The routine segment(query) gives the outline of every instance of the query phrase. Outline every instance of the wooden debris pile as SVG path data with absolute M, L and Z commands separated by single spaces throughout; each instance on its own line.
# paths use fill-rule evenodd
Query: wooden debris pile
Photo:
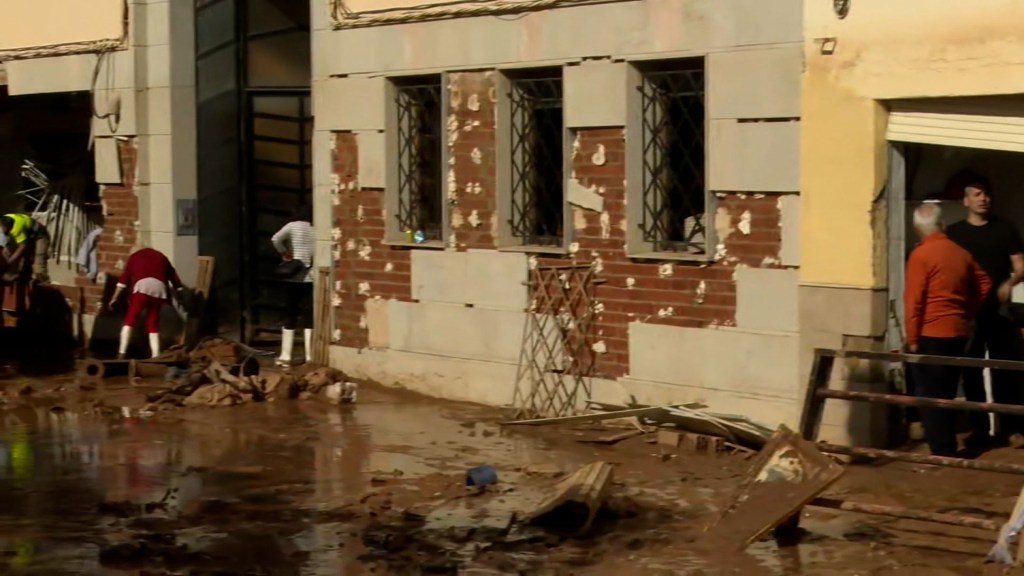
M 147 395 L 148 410 L 164 410 L 181 406 L 232 406 L 252 402 L 272 401 L 278 399 L 310 399 L 321 398 L 334 404 L 354 400 L 354 394 L 345 395 L 344 391 L 353 389 L 354 385 L 346 382 L 345 376 L 341 371 L 329 368 L 317 368 L 300 375 L 275 369 L 262 368 L 252 354 L 246 354 L 244 345 L 218 338 L 205 341 L 181 359 L 181 365 L 168 368 L 168 387 Z
M 633 437 L 657 434 L 657 438 L 649 442 L 676 447 L 687 446 L 698 452 L 742 452 L 748 454 L 761 449 L 772 435 L 772 430 L 757 424 L 746 417 L 705 411 L 706 406 L 697 403 L 663 406 L 649 406 L 634 404 L 624 406 L 590 402 L 592 413 L 571 416 L 511 421 L 504 424 L 533 426 L 552 425 L 593 425 L 599 422 L 603 428 L 615 428 L 616 424 L 629 429 L 623 432 L 614 432 L 605 436 L 580 438 L 580 442 L 611 445 Z

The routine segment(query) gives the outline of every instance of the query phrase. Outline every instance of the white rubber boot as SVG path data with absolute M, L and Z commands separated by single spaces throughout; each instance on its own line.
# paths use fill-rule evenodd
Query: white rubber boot
M 304 340 L 305 360 L 308 364 L 312 362 L 313 336 L 313 329 L 304 329 Z
M 128 326 L 123 326 L 121 330 L 118 351 L 118 359 L 124 359 L 127 351 L 131 336 L 132 327 Z
M 154 358 L 160 355 L 161 352 L 160 347 L 160 337 L 159 333 L 149 333 L 149 343 L 151 351 L 152 357 Z
M 290 366 L 292 361 L 292 354 L 294 343 L 295 330 L 282 329 L 282 346 L 281 353 L 276 362 L 279 366 Z

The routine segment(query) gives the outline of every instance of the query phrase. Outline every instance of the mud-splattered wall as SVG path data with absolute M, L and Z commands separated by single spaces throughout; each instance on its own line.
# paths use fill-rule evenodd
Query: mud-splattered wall
M 130 253 L 137 247 L 139 218 L 139 206 L 137 194 L 137 167 L 138 149 L 136 139 L 125 139 L 118 142 L 118 151 L 121 163 L 122 185 L 103 185 L 100 192 L 103 217 L 102 222 L 103 230 L 96 244 L 97 263 L 99 268 L 99 274 L 96 280 L 89 279 L 83 270 L 75 276 L 74 286 L 57 286 L 66 296 L 70 305 L 77 311 L 81 304 L 83 314 L 97 314 L 100 310 L 106 277 L 119 275 Z M 51 266 L 59 265 L 51 262 Z
M 587 208 L 567 204 L 574 226 L 567 255 L 524 255 L 528 267 L 571 262 L 592 264 L 603 283 L 596 288 L 597 319 L 593 347 L 597 357 L 595 377 L 616 378 L 629 375 L 631 322 L 691 328 L 727 328 L 737 326 L 737 271 L 746 268 L 784 270 L 781 253 L 784 194 L 717 191 L 707 221 L 716 228 L 719 242 L 714 261 L 640 260 L 627 256 L 626 165 L 626 132 L 622 127 L 577 129 L 574 133 L 571 186 L 585 188 L 598 197 L 599 210 L 590 202 Z M 359 187 L 359 133 L 336 133 L 333 146 L 336 279 L 335 296 L 337 342 L 344 347 L 362 348 L 374 345 L 370 327 L 376 307 L 389 300 L 412 301 L 414 293 L 409 252 L 424 249 L 385 245 L 384 190 Z M 499 223 L 496 172 L 495 73 L 489 70 L 448 74 L 446 195 L 451 229 L 446 251 L 454 252 L 496 250 Z M 437 326 L 420 326 L 419 331 L 439 330 Z M 761 305 L 777 306 L 767 298 Z

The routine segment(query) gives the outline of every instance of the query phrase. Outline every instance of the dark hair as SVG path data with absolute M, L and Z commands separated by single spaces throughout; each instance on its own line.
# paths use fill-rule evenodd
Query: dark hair
M 0 225 L 6 228 L 14 228 L 14 220 L 11 216 L 4 216 L 0 217 Z
M 298 205 L 292 215 L 292 221 L 300 221 L 312 224 L 313 214 L 312 206 L 305 202 Z
M 983 190 L 987 195 L 992 196 L 992 189 L 990 181 L 983 176 L 971 170 L 962 170 L 950 178 L 949 187 L 956 187 L 962 195 L 966 195 L 967 188 L 975 188 Z

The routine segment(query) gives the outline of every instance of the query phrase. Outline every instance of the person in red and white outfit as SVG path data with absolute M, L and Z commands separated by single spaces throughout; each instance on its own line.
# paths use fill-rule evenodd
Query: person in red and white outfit
M 159 320 L 161 308 L 171 295 L 169 287 L 178 293 L 183 289 L 183 285 L 174 267 L 164 254 L 152 248 L 143 248 L 130 255 L 111 299 L 110 304 L 116 302 L 127 287 L 131 287 L 129 306 L 120 335 L 118 358 L 124 359 L 134 325 L 142 313 L 146 312 L 146 324 L 152 357 L 160 355 L 160 337 Z

